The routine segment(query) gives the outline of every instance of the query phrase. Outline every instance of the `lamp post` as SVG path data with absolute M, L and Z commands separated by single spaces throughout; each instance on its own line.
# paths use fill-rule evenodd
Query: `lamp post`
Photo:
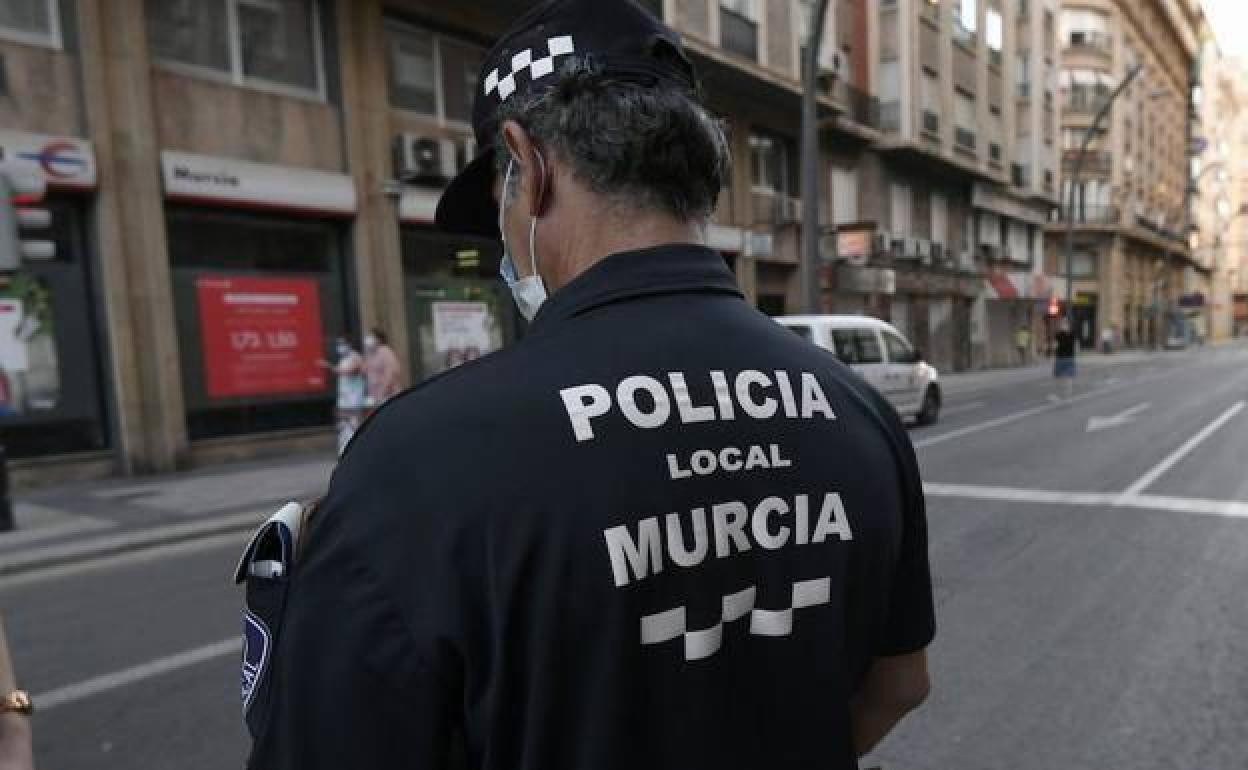
M 1083 165 L 1089 145 L 1099 132 L 1101 125 L 1109 114 L 1112 104 L 1143 69 L 1143 65 L 1135 65 L 1115 89 L 1096 114 L 1092 123 L 1086 130 L 1071 172 L 1066 218 L 1066 230 L 1064 240 L 1064 253 L 1065 257 L 1067 317 L 1073 329 L 1074 325 L 1073 281 L 1073 244 L 1075 197 Z
M 819 230 L 817 92 L 818 64 L 828 0 L 814 0 L 803 66 L 804 72 L 801 135 L 802 241 L 802 257 L 800 283 L 804 313 L 818 313 L 820 308 L 820 269 L 822 260 L 819 252 L 820 238 Z

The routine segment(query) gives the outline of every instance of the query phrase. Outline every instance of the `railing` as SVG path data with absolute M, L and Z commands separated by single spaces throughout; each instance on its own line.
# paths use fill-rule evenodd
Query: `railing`
M 1076 224 L 1116 225 L 1120 223 L 1121 213 L 1117 206 L 1096 204 L 1088 205 L 1082 205 L 1076 204 L 1073 219 Z M 1062 205 L 1053 212 L 1052 222 L 1067 222 L 1067 201 L 1063 200 Z
M 895 133 L 901 130 L 901 104 L 898 100 L 892 102 L 881 102 L 879 108 L 880 112 L 879 127 L 881 131 Z
M 878 99 L 840 79 L 834 79 L 824 90 L 835 102 L 843 108 L 847 117 L 854 122 L 860 125 L 879 129 L 881 121 L 881 107 Z
M 726 50 L 738 54 L 754 61 L 758 61 L 758 24 L 736 12 L 720 7 L 721 46 Z
M 1098 54 L 1106 56 L 1110 55 L 1112 50 L 1112 37 L 1103 32 L 1088 30 L 1071 31 L 1066 42 L 1066 50 L 1073 53 L 1085 52 Z
M 1109 174 L 1112 170 L 1112 154 L 1107 151 L 1090 149 L 1086 151 L 1080 167 L 1082 171 L 1097 174 Z M 1062 155 L 1062 167 L 1064 172 L 1072 171 L 1078 163 L 1079 150 L 1065 150 Z

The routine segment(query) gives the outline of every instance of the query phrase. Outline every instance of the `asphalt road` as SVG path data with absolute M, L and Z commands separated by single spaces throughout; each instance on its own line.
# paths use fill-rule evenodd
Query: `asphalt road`
M 929 702 L 878 749 L 871 763 L 893 769 L 1243 768 L 1248 752 L 1248 608 L 1242 587 L 1248 579 L 1248 406 L 1248 348 L 1220 348 L 1086 369 L 1073 402 L 1053 403 L 1051 381 L 1043 376 L 951 386 L 941 423 L 912 431 L 928 486 L 931 545 L 940 628 L 931 653 L 934 689 Z M 0 600 L 24 687 L 47 697 L 34 722 L 40 768 L 214 768 L 241 766 L 248 745 L 239 719 L 236 639 L 240 598 L 227 578 L 243 538 L 231 536 L 0 581 Z

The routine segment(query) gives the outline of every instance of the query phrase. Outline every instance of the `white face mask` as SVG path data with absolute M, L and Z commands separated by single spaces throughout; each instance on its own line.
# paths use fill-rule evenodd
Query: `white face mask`
M 378 344 L 378 339 L 374 336 L 370 335 L 365 337 L 364 341 L 364 345 L 366 349 L 371 350 L 375 349 Z
M 509 287 L 519 311 L 530 322 L 547 298 L 547 290 L 537 270 L 535 247 L 535 237 L 537 218 L 532 216 L 529 237 L 529 247 L 531 259 L 531 274 L 524 278 L 518 278 L 514 262 L 503 229 L 505 207 L 514 159 L 509 162 L 503 185 L 499 209 L 499 229 L 503 247 L 503 253 L 500 265 L 500 275 Z

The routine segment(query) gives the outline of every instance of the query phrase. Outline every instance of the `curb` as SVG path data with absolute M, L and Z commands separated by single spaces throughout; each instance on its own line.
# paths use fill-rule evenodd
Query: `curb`
M 116 534 L 100 536 L 75 542 L 58 544 L 0 558 L 0 577 L 7 577 L 45 568 L 65 565 L 69 563 L 109 556 L 235 532 L 246 532 L 259 526 L 266 514 L 261 512 L 246 512 L 206 520 L 166 525 Z

